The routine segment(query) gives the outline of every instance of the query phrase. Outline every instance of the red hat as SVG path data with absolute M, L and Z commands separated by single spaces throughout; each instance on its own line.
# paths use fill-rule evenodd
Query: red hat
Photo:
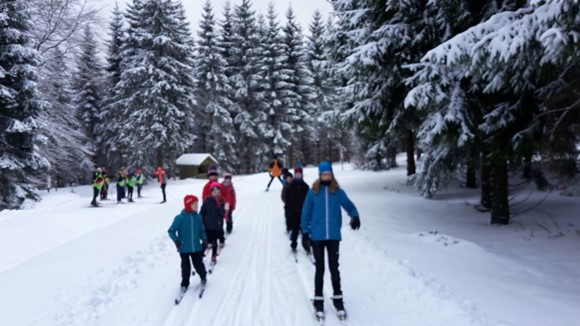
M 191 212 L 191 204 L 198 202 L 198 198 L 196 196 L 192 195 L 186 195 L 184 198 L 184 203 L 185 209 L 187 212 Z
M 302 167 L 297 166 L 297 167 L 294 168 L 294 172 L 295 174 L 298 173 L 303 173 L 303 171 Z
M 210 190 L 213 191 L 215 189 L 219 189 L 220 191 L 222 190 L 222 186 L 221 184 L 217 182 L 214 182 L 210 184 Z

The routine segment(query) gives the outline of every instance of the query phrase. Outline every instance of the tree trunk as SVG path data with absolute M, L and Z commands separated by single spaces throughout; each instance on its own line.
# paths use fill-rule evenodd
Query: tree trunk
M 390 142 L 388 146 L 387 156 L 388 166 L 389 168 L 393 168 L 398 166 L 396 161 L 397 153 L 397 145 L 392 142 Z
M 489 209 L 492 205 L 492 187 L 491 168 L 487 152 L 483 151 L 481 161 L 482 162 L 481 167 L 481 193 L 480 204 L 484 207 Z
M 407 164 L 407 176 L 415 175 L 416 171 L 416 167 L 414 155 L 415 151 L 415 145 L 414 147 L 415 137 L 413 131 L 409 130 L 407 132 L 406 142 Z
M 508 175 L 508 166 L 506 161 L 504 161 L 493 164 L 492 173 L 492 201 L 491 224 L 497 224 L 506 225 L 509 223 L 510 213 L 509 206 Z
M 467 167 L 466 186 L 468 188 L 474 189 L 477 187 L 476 172 L 478 157 L 479 153 L 474 146 L 470 151 L 470 158 L 469 158 Z

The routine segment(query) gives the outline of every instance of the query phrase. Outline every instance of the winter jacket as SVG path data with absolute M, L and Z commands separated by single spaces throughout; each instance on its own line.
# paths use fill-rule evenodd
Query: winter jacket
M 161 185 L 166 184 L 167 182 L 166 178 L 166 174 L 165 170 L 159 170 L 155 172 L 155 174 L 157 177 L 160 184 Z
M 101 174 L 102 173 L 97 172 L 94 176 L 93 183 L 93 187 L 97 189 L 97 190 L 101 190 L 103 188 L 105 181 Z
M 222 191 L 223 198 L 225 203 L 229 203 L 230 207 L 230 211 L 234 211 L 236 206 L 236 195 L 235 190 L 233 184 L 231 184 L 227 186 L 222 184 L 223 192 Z
M 303 208 L 306 197 L 310 188 L 307 183 L 302 180 L 295 179 L 295 180 L 287 185 L 283 191 L 284 195 L 285 209 L 290 215 L 288 216 L 297 216 L 299 219 Z
M 223 230 L 223 223 L 225 215 L 225 211 L 223 199 L 220 198 L 216 200 L 213 196 L 209 196 L 203 203 L 201 210 L 201 214 L 203 218 L 203 223 L 206 230 Z
M 322 185 L 319 179 L 314 183 L 312 189 L 308 193 L 302 210 L 301 223 L 301 229 L 304 234 L 309 234 L 312 241 L 334 240 L 341 241 L 341 234 L 342 218 L 341 207 L 343 207 L 351 218 L 358 218 L 359 216 L 357 209 L 344 192 L 339 186 L 334 178 L 329 186 Z
M 137 177 L 134 175 L 130 175 L 127 179 L 127 186 L 133 188 L 134 188 L 137 180 Z
M 201 215 L 196 212 L 187 213 L 184 209 L 180 214 L 175 217 L 173 222 L 168 231 L 169 237 L 175 242 L 179 241 L 183 244 L 179 251 L 181 253 L 185 253 L 198 252 L 202 250 L 201 241 L 207 241 L 207 238 L 203 224 Z
M 202 201 L 206 202 L 204 201 L 209 197 L 211 197 L 211 184 L 215 183 L 219 183 L 218 181 L 215 181 L 209 180 L 205 185 L 202 192 Z M 222 195 L 224 194 L 224 186 L 220 183 Z
M 117 186 L 121 187 L 125 187 L 126 183 L 126 178 L 124 174 L 119 172 L 117 182 Z
M 137 174 L 136 177 L 137 175 L 137 179 L 136 181 L 138 185 L 143 185 L 144 181 L 144 175 L 142 174 Z
M 282 175 L 281 174 L 282 167 L 278 160 L 276 159 L 269 165 L 269 169 L 270 175 L 274 177 L 278 177 Z

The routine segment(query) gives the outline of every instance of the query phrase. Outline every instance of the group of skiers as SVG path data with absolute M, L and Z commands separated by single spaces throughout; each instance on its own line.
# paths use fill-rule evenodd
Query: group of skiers
M 145 177 L 140 168 L 138 168 L 128 172 L 123 166 L 116 175 L 116 187 L 117 203 L 122 203 L 122 199 L 127 198 L 127 202 L 134 202 L 133 197 L 134 188 L 137 188 L 137 197 L 142 199 L 141 192 L 145 181 Z M 92 184 L 93 186 L 93 198 L 91 202 L 91 206 L 98 207 L 97 199 L 100 194 L 100 201 L 108 200 L 109 185 L 110 185 L 112 177 L 107 174 L 107 169 L 99 166 L 93 174 Z M 166 196 L 165 189 L 167 181 L 165 170 L 161 167 L 158 167 L 155 173 L 155 176 L 159 181 L 163 196 L 162 204 L 166 202 Z
M 310 188 L 303 178 L 303 170 L 301 165 L 294 168 L 294 175 L 285 169 L 282 196 L 284 204 L 286 229 L 290 236 L 290 242 L 291 250 L 296 253 L 298 234 L 302 232 L 302 246 L 308 255 L 313 254 L 315 263 L 315 287 L 313 304 L 316 318 L 320 320 L 324 318 L 323 280 L 325 268 L 325 250 L 327 254 L 333 289 L 332 301 L 340 319 L 346 319 L 340 280 L 339 263 L 339 243 L 341 239 L 342 218 L 341 207 L 345 209 L 351 219 L 349 224 L 353 230 L 358 230 L 360 226 L 360 220 L 358 211 L 334 177 L 332 166 L 329 162 L 322 162 L 318 167 L 319 177 Z M 274 165 L 278 164 L 275 158 Z
M 225 244 L 224 224 L 228 235 L 233 231 L 233 212 L 236 207 L 236 195 L 231 174 L 225 174 L 221 184 L 218 180 L 218 171 L 216 166 L 210 166 L 208 170 L 208 181 L 203 188 L 201 201 L 202 205 L 200 210 L 198 197 L 191 195 L 184 196 L 184 209 L 174 219 L 168 231 L 169 236 L 175 244 L 181 258 L 181 298 L 188 288 L 191 270 L 190 261 L 201 280 L 201 284 L 205 288 L 207 272 L 202 259 L 211 252 L 210 274 L 217 261 L 217 257 Z M 179 303 L 180 298 L 175 301 Z
M 308 255 L 312 254 L 315 262 L 315 287 L 313 304 L 316 319 L 324 319 L 324 307 L 323 284 L 325 265 L 325 251 L 327 254 L 333 289 L 332 301 L 340 319 L 346 318 L 342 294 L 339 269 L 339 246 L 342 223 L 341 206 L 350 216 L 350 225 L 353 230 L 360 229 L 360 221 L 358 211 L 334 177 L 332 166 L 329 162 L 322 162 L 318 167 L 319 177 L 310 188 L 303 178 L 303 169 L 301 165 L 294 168 L 294 175 L 280 164 L 276 158 L 269 167 L 271 179 L 266 190 L 268 190 L 272 180 L 278 177 L 284 186 L 282 193 L 285 211 L 286 229 L 290 236 L 291 251 L 296 254 L 298 243 L 298 235 L 302 232 L 302 246 Z M 219 251 L 225 245 L 224 230 L 224 220 L 227 234 L 232 232 L 233 223 L 232 216 L 236 203 L 235 191 L 233 187 L 231 174 L 226 174 L 222 183 L 218 182 L 217 168 L 213 167 L 208 170 L 208 181 L 203 190 L 201 210 L 199 206 L 199 199 L 192 194 L 184 197 L 184 209 L 175 218 L 168 232 L 181 257 L 181 298 L 190 285 L 191 263 L 201 280 L 202 292 L 205 288 L 207 272 L 203 261 L 204 255 L 211 253 L 210 273 L 215 264 Z

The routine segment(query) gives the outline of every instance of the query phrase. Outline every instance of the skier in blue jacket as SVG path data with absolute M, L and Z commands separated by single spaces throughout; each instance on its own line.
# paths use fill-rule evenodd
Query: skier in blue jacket
M 332 165 L 328 162 L 322 162 L 319 166 L 319 179 L 315 181 L 308 193 L 302 210 L 301 225 L 304 241 L 311 244 L 316 264 L 315 281 L 315 297 L 313 303 L 317 317 L 324 317 L 323 298 L 323 281 L 325 265 L 324 258 L 325 248 L 328 254 L 329 266 L 334 293 L 332 299 L 340 319 L 346 318 L 343 301 L 338 267 L 339 249 L 339 243 L 341 239 L 341 232 L 342 220 L 341 207 L 345 209 L 351 218 L 350 225 L 353 230 L 360 229 L 360 221 L 358 212 L 355 206 L 340 187 L 333 174 Z
M 203 254 L 207 245 L 207 238 L 201 216 L 198 212 L 198 198 L 193 195 L 186 195 L 184 199 L 184 209 L 180 214 L 176 216 L 171 226 L 168 230 L 169 237 L 173 240 L 181 257 L 181 268 L 182 276 L 181 289 L 183 293 L 189 287 L 189 278 L 191 273 L 190 258 L 196 272 L 200 276 L 202 285 L 206 283 L 206 270 L 203 261 Z

